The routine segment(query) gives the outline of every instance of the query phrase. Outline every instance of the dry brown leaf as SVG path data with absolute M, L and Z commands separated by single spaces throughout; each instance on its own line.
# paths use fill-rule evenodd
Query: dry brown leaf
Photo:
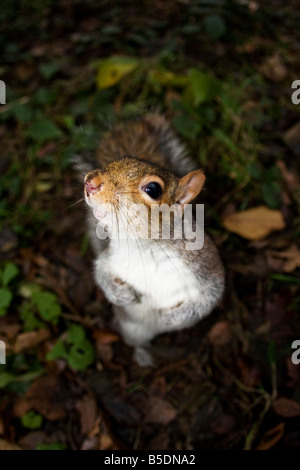
M 120 341 L 120 337 L 115 333 L 109 330 L 105 329 L 94 330 L 93 337 L 96 341 L 97 345 L 101 346 L 110 344 L 114 342 Z
M 95 399 L 91 396 L 85 395 L 81 400 L 76 403 L 76 408 L 80 415 L 81 429 L 82 433 L 85 435 L 89 434 L 92 429 L 94 428 L 94 424 L 97 418 L 97 405 Z
M 299 121 L 291 127 L 284 133 L 283 138 L 284 141 L 288 146 L 294 153 L 298 154 L 300 146 L 300 121 Z
M 101 434 L 99 437 L 98 446 L 98 450 L 109 450 L 116 449 L 116 446 L 112 439 L 110 435 L 108 434 L 101 433 Z
M 214 433 L 220 435 L 229 433 L 234 427 L 236 425 L 236 421 L 233 416 L 229 415 L 230 414 L 221 413 L 211 422 L 210 427 Z
M 3 439 L 0 439 L 0 450 L 22 450 L 22 448 L 17 445 L 7 441 Z
M 267 59 L 260 68 L 261 73 L 266 77 L 271 80 L 275 82 L 278 82 L 283 80 L 287 75 L 287 69 L 281 58 L 279 54 L 278 55 L 277 53 Z
M 283 423 L 279 423 L 278 425 L 264 434 L 260 442 L 257 447 L 257 450 L 268 450 L 273 447 L 276 443 L 280 441 L 284 434 L 285 428 L 285 424 Z
M 41 343 L 47 339 L 49 338 L 50 334 L 48 330 L 40 330 L 38 331 L 33 331 L 21 333 L 16 339 L 13 349 L 14 353 L 17 354 L 22 351 L 29 348 L 34 347 Z
M 283 417 L 289 418 L 292 417 L 300 416 L 300 404 L 297 402 L 293 400 L 286 398 L 282 397 L 284 398 L 278 398 L 278 399 L 274 401 L 273 406 L 274 411 L 279 415 Z
M 219 321 L 211 328 L 208 334 L 208 338 L 211 344 L 215 346 L 223 346 L 229 343 L 232 339 L 232 333 L 229 322 L 223 321 Z
M 300 187 L 300 179 L 295 169 L 293 172 L 292 170 L 287 168 L 286 163 L 282 160 L 280 160 L 276 162 L 276 166 L 279 168 L 283 179 L 287 186 L 288 190 L 293 191 L 299 191 Z M 298 132 L 297 137 L 299 138 L 300 127 L 300 123 L 298 123 Z
M 23 397 L 21 397 L 15 402 L 13 410 L 13 415 L 20 418 L 27 412 L 29 411 L 31 407 L 29 402 L 28 401 L 28 400 Z
M 146 411 L 145 422 L 149 423 L 153 423 L 168 424 L 176 418 L 177 412 L 171 404 L 159 397 L 151 396 L 146 405 Z
M 285 224 L 282 213 L 280 211 L 271 209 L 265 206 L 259 206 L 254 208 L 253 208 L 227 216 L 223 219 L 223 226 L 229 231 L 237 234 L 248 240 L 255 241 L 260 240 L 264 238 L 274 231 L 285 229 Z
M 66 404 L 68 397 L 68 390 L 66 390 L 64 384 L 60 382 L 58 378 L 54 376 L 46 376 L 42 377 L 39 377 L 29 388 L 26 393 L 26 397 L 30 405 L 30 407 L 43 415 L 49 420 L 55 420 L 64 419 L 66 415 Z
M 272 251 L 271 254 L 274 258 L 278 258 L 286 260 L 281 269 L 285 272 L 291 272 L 295 270 L 296 268 L 300 267 L 300 251 L 295 243 L 287 249 L 283 251 Z

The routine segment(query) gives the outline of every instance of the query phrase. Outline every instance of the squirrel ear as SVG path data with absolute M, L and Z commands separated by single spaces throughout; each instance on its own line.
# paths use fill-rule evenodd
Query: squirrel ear
M 187 174 L 180 179 L 176 193 L 176 202 L 180 204 L 186 204 L 192 201 L 200 192 L 204 184 L 205 180 L 205 176 L 202 170 L 196 170 Z

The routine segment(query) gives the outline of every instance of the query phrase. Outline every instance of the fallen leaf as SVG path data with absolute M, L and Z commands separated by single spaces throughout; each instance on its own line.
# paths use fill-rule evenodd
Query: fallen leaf
M 35 450 L 38 444 L 45 443 L 49 442 L 49 437 L 45 431 L 39 430 L 34 431 L 30 432 L 24 436 L 18 441 L 21 446 L 26 450 Z
M 245 360 L 239 359 L 238 358 L 237 363 L 241 373 L 241 380 L 245 385 L 249 387 L 253 387 L 261 383 L 261 372 L 257 364 L 248 364 Z
M 4 227 L 0 232 L 0 251 L 3 253 L 7 253 L 17 248 L 18 244 L 18 240 L 16 236 L 8 227 Z
M 279 398 L 275 400 L 272 407 L 277 414 L 283 417 L 289 418 L 292 417 L 300 416 L 300 404 L 297 402 L 293 400 L 286 398 L 282 397 L 284 398 Z
M 80 417 L 81 426 L 81 430 L 84 435 L 87 435 L 93 429 L 97 416 L 97 407 L 95 399 L 91 396 L 85 395 L 80 401 L 76 403 L 76 408 L 79 413 Z
M 283 179 L 286 184 L 288 190 L 293 192 L 294 191 L 298 191 L 299 194 L 300 184 L 300 179 L 296 169 L 293 171 L 287 168 L 286 163 L 282 160 L 280 160 L 276 162 L 276 166 L 279 168 Z M 297 136 L 299 140 L 300 125 L 300 121 L 297 126 L 298 127 L 298 131 Z
M 29 402 L 26 398 L 21 397 L 15 402 L 13 410 L 13 415 L 20 418 L 28 411 L 30 410 L 31 406 Z
M 211 328 L 208 334 L 208 338 L 211 344 L 218 347 L 219 346 L 223 346 L 229 343 L 232 339 L 232 333 L 230 325 L 227 321 L 219 321 Z
M 268 252 L 275 258 L 277 258 L 285 260 L 284 265 L 283 263 L 282 270 L 285 272 L 292 272 L 299 267 L 300 267 L 300 251 L 297 245 L 296 244 L 292 244 L 289 248 L 283 251 L 276 251 Z
M 300 382 L 300 369 L 298 364 L 294 364 L 291 359 L 290 357 L 286 358 L 286 364 L 287 374 L 290 380 L 286 383 L 287 386 L 291 388 L 295 388 L 299 380 L 299 384 Z
M 66 414 L 66 403 L 69 398 L 69 393 L 64 384 L 60 382 L 58 378 L 53 376 L 45 376 L 37 379 L 26 392 L 26 396 L 31 408 L 37 411 L 50 420 L 55 420 L 64 419 Z
M 236 421 L 231 415 L 223 413 L 218 416 L 211 422 L 210 427 L 214 433 L 220 435 L 229 433 L 234 427 L 236 425 Z
M 283 80 L 287 75 L 287 69 L 280 56 L 276 52 L 273 56 L 268 58 L 260 68 L 261 73 L 266 77 L 271 80 L 275 82 L 278 82 Z
M 275 444 L 281 440 L 284 434 L 285 429 L 285 425 L 282 421 L 282 423 L 280 423 L 272 429 L 266 432 L 263 436 L 260 442 L 257 447 L 257 450 L 268 450 L 273 447 L 274 447 Z
M 141 421 L 141 417 L 139 412 L 128 402 L 123 401 L 121 397 L 116 397 L 111 396 L 102 398 L 102 403 L 106 410 L 108 414 L 112 416 L 118 423 L 126 423 L 129 425 L 136 426 Z
M 7 441 L 3 439 L 0 439 L 0 450 L 22 450 L 22 448 L 17 445 Z
M 41 343 L 47 339 L 49 338 L 50 334 L 48 330 L 40 330 L 36 331 L 33 331 L 21 333 L 21 334 L 17 336 L 13 349 L 14 353 L 17 354 L 22 351 L 29 348 L 34 347 Z
M 145 423 L 151 423 L 168 424 L 176 418 L 177 412 L 171 404 L 163 399 L 158 397 L 153 396 L 148 400 L 146 404 L 145 415 Z
M 112 439 L 112 438 L 108 432 L 105 425 L 102 423 L 100 427 L 101 428 L 100 433 L 98 444 L 98 450 L 110 450 L 115 449 L 116 451 L 116 445 Z
M 156 434 L 152 440 L 148 443 L 147 447 L 147 451 L 152 450 L 166 450 L 170 449 L 170 435 L 165 432 L 166 433 L 161 432 L 161 433 Z
M 283 138 L 284 141 L 287 145 L 294 153 L 298 155 L 299 154 L 300 146 L 300 121 L 299 121 L 291 127 L 284 133 Z
M 10 341 L 14 339 L 21 328 L 21 326 L 17 323 L 12 322 L 9 316 L 5 316 L 0 318 L 0 335 L 1 339 L 3 339 L 7 341 Z
M 248 240 L 256 241 L 264 238 L 274 231 L 285 229 L 285 224 L 282 213 L 280 211 L 271 209 L 265 206 L 259 206 L 254 208 L 253 208 L 227 216 L 223 220 L 224 227 L 229 231 L 237 234 Z
M 100 346 L 106 345 L 110 344 L 114 342 L 120 341 L 120 337 L 115 333 L 109 330 L 105 329 L 100 329 L 102 330 L 95 330 L 93 334 L 93 338 L 96 340 L 96 344 Z

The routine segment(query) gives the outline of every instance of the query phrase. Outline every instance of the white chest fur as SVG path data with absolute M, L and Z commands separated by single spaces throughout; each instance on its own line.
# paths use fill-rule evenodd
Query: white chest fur
M 162 247 L 156 241 L 148 240 L 127 240 L 111 240 L 109 251 L 104 253 L 98 258 L 97 263 L 101 264 L 101 269 L 129 284 L 138 292 L 143 295 L 143 303 L 148 305 L 155 309 L 171 308 L 180 302 L 192 301 L 196 301 L 199 296 L 199 282 L 181 259 L 175 256 L 173 252 Z

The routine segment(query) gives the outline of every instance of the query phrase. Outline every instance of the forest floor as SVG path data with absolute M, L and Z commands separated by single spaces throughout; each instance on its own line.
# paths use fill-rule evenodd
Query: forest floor
M 300 324 L 300 191 L 300 105 L 294 81 L 300 79 L 300 17 L 296 1 L 243 2 L 223 1 L 102 1 L 6 1 L 1 7 L 1 52 L 0 76 L 6 85 L 6 104 L 0 104 L 0 339 L 6 345 L 6 364 L 0 364 L 0 449 L 292 449 L 300 446 Z M 93 281 L 92 262 L 93 258 L 85 228 L 85 208 L 82 185 L 77 182 L 69 162 L 74 155 L 94 151 L 104 128 L 118 116 L 126 117 L 157 108 L 168 116 L 191 154 L 205 171 L 207 177 L 204 195 L 206 228 L 217 244 L 226 272 L 226 290 L 223 301 L 211 315 L 192 329 L 160 336 L 152 342 L 156 361 L 155 368 L 140 368 L 132 359 L 132 351 L 110 327 L 111 307 Z M 246 210 L 255 209 L 252 218 Z M 264 207 L 263 218 L 257 208 Z

